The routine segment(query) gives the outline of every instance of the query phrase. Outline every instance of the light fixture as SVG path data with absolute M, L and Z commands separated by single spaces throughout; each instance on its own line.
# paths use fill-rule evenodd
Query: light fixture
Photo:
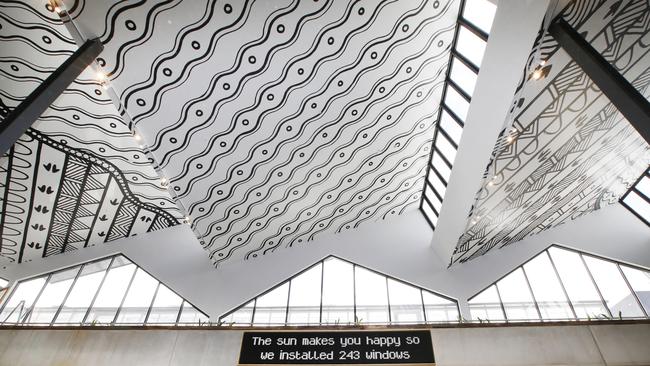
M 166 178 L 164 177 L 162 177 L 160 182 L 161 186 L 166 186 L 168 182 Z
M 141 137 L 137 132 L 133 132 L 133 136 L 136 141 L 141 141 Z

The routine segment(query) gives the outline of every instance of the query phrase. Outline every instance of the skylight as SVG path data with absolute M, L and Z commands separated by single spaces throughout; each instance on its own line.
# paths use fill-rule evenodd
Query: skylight
M 63 325 L 127 325 L 160 324 L 165 325 L 207 323 L 208 317 L 132 262 L 122 255 L 116 255 L 18 282 L 0 311 L 0 324 Z
M 291 325 L 386 324 L 440 322 L 458 321 L 458 306 L 456 301 L 444 296 L 390 277 L 335 257 L 328 257 L 266 292 L 260 295 L 221 317 L 220 321 L 227 325 L 248 326 Z
M 462 134 L 462 132 L 487 43 L 488 36 L 490 31 L 496 10 L 496 6 L 488 0 L 465 0 L 457 24 L 456 33 L 447 74 L 446 84 L 442 97 L 442 101 L 437 124 L 434 134 L 429 166 L 427 170 L 424 192 L 422 197 L 421 208 L 429 224 L 435 229 L 442 205 L 446 189 Z
M 648 168 L 638 179 L 632 187 L 621 197 L 620 202 L 624 206 L 645 223 L 645 224 L 650 226 L 650 168 Z
M 486 321 L 535 321 L 590 319 L 646 318 L 650 309 L 650 271 L 592 255 L 553 245 L 478 294 L 468 300 L 472 320 Z

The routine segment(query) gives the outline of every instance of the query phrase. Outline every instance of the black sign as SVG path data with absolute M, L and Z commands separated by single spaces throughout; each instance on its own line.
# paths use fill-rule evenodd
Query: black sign
M 325 332 L 321 331 L 285 332 L 244 332 L 239 362 L 240 365 L 281 364 L 397 364 L 435 364 L 430 332 L 425 329 L 415 331 L 333 331 Z

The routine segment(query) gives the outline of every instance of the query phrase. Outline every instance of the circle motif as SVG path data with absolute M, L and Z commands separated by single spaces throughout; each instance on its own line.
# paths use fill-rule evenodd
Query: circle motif
M 132 31 L 136 29 L 136 24 L 131 20 L 126 20 L 125 23 L 126 28 Z

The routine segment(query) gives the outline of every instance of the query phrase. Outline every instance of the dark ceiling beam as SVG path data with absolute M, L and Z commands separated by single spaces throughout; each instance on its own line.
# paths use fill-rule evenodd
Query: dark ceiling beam
M 549 32 L 553 37 L 609 99 L 619 111 L 650 145 L 650 102 L 632 85 L 597 51 L 570 25 L 564 20 L 560 18 L 553 22 L 549 28 Z
M 8 113 L 5 119 L 0 122 L 0 153 L 6 153 L 11 147 L 62 93 L 95 59 L 99 55 L 103 49 L 102 43 L 97 39 L 87 41 L 76 51 L 24 100 L 15 108 Z

